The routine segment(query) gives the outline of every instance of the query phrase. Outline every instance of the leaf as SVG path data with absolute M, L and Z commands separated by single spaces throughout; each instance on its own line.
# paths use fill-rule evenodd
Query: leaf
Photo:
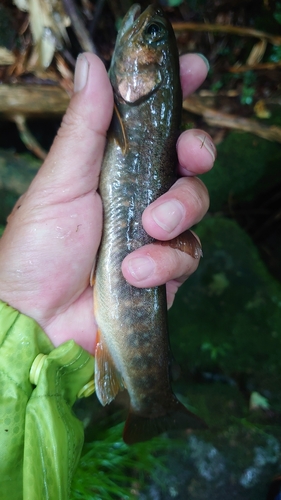
M 250 397 L 249 406 L 250 410 L 255 410 L 260 408 L 264 410 L 268 410 L 270 407 L 270 406 L 267 399 L 257 392 L 255 391 L 251 393 Z

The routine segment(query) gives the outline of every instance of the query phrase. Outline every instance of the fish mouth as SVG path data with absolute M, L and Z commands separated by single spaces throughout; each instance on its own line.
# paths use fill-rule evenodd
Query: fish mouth
M 141 6 L 138 4 L 134 4 L 129 11 L 129 14 L 131 11 L 131 15 L 133 18 L 133 22 L 140 16 L 141 10 Z
M 133 26 L 134 22 L 137 20 L 141 13 L 141 6 L 138 4 L 134 4 L 129 10 L 124 18 L 120 29 L 118 34 L 118 38 L 122 38 Z

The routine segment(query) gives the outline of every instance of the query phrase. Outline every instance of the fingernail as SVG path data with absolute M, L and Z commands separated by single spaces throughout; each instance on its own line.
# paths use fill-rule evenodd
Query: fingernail
M 85 86 L 87 82 L 89 70 L 89 64 L 87 58 L 82 54 L 80 54 L 77 59 L 76 66 L 75 65 L 74 84 L 74 91 L 75 93 L 81 91 Z
M 155 267 L 155 263 L 153 259 L 148 256 L 144 256 L 146 257 L 139 257 L 131 258 L 128 263 L 128 267 L 131 274 L 137 281 L 141 281 L 147 278 L 152 274 L 153 274 Z
M 201 57 L 202 61 L 203 60 L 207 67 L 207 71 L 209 71 L 210 67 L 210 64 L 208 60 L 203 54 L 199 53 L 196 54 L 200 57 Z
M 208 136 L 204 134 L 195 135 L 197 136 L 195 137 L 200 141 L 201 145 L 200 147 L 202 148 L 204 147 L 210 154 L 214 163 L 215 159 L 216 159 L 216 149 L 214 143 L 210 140 Z
M 185 210 L 183 206 L 179 201 L 175 200 L 170 200 L 166 202 L 159 205 L 152 210 L 151 214 L 153 219 L 161 228 L 170 233 L 178 226 L 185 214 Z

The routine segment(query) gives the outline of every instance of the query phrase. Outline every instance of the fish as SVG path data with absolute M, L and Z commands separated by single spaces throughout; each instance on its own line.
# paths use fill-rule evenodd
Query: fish
M 142 14 L 139 4 L 134 4 L 124 18 L 118 34 L 109 72 L 114 95 L 114 112 L 108 136 L 99 182 L 99 190 L 103 204 L 103 235 L 98 255 L 94 279 L 94 311 L 98 330 L 95 354 L 95 385 L 97 397 L 103 405 L 109 404 L 120 390 L 127 389 L 130 399 L 129 414 L 125 424 L 123 436 L 125 443 L 130 444 L 147 440 L 170 429 L 203 428 L 205 423 L 178 401 L 171 388 L 171 355 L 168 335 L 166 290 L 165 285 L 148 288 L 138 288 L 131 285 L 124 278 L 121 269 L 122 262 L 126 255 L 144 245 L 155 242 L 145 231 L 142 225 L 142 213 L 147 206 L 171 187 L 176 178 L 175 169 L 177 164 L 176 143 L 179 132 L 182 103 L 182 95 L 179 73 L 179 57 L 175 36 L 171 25 L 161 8 L 150 5 Z M 201 252 L 201 247 L 194 235 L 188 230 L 187 235 L 188 245 L 180 240 L 179 247 L 197 258 Z M 178 246 L 173 240 L 171 246 Z

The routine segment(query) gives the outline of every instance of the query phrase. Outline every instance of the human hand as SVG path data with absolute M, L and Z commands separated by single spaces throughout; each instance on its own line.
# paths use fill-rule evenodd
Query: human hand
M 90 352 L 94 353 L 96 333 L 96 327 L 93 311 L 92 289 L 89 284 L 89 277 L 100 242 L 102 227 L 102 205 L 97 189 L 106 136 L 113 110 L 113 98 L 111 86 L 104 65 L 95 55 L 87 53 L 79 57 L 75 77 L 75 91 L 49 154 L 27 191 L 16 204 L 0 242 L 0 298 L 21 312 L 35 319 L 56 346 L 69 339 L 73 339 Z M 194 176 L 209 170 L 212 166 L 215 158 L 215 149 L 209 135 L 199 130 L 188 130 L 181 135 L 177 144 L 180 178 L 169 191 L 149 206 L 143 214 L 143 226 L 151 236 L 160 240 L 171 239 L 190 227 L 203 217 L 208 207 L 208 193 L 202 182 Z M 144 268 L 140 260 L 148 250 L 144 247 L 125 257 L 122 267 L 123 273 L 128 282 L 139 287 L 155 286 L 167 282 L 167 296 L 170 305 L 178 287 L 198 266 L 198 261 L 184 253 L 167 247 L 154 245 L 149 252 L 155 263 L 155 271 L 144 279 Z M 205 80 L 207 69 L 204 60 L 195 54 L 181 57 L 181 78 L 184 97 L 193 91 Z

